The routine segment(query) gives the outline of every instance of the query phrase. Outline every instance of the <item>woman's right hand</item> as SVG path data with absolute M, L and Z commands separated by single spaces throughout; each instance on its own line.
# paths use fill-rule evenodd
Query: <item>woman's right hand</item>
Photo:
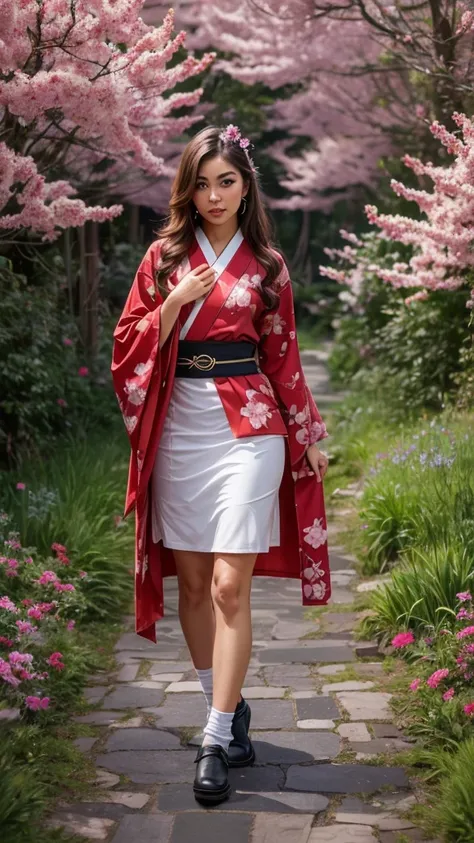
M 179 301 L 180 305 L 186 304 L 206 295 L 212 287 L 215 281 L 216 273 L 208 264 L 203 264 L 189 272 L 180 280 L 178 284 L 170 294 L 173 299 Z

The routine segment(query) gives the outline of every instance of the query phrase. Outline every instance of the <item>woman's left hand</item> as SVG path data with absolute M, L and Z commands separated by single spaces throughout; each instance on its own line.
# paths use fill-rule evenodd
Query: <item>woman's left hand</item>
M 321 482 L 326 473 L 328 466 L 328 457 L 324 453 L 320 451 L 316 444 L 311 444 L 306 451 L 306 456 L 309 463 L 317 478 L 317 482 Z

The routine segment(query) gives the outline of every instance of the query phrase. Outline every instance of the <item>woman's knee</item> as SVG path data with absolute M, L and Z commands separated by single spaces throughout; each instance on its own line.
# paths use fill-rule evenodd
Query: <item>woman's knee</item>
M 228 617 L 233 615 L 249 604 L 251 581 L 254 559 L 250 557 L 242 560 L 232 560 L 232 564 L 227 564 L 223 559 L 217 559 L 215 564 L 211 590 L 213 601 L 223 614 Z
M 212 560 L 196 559 L 194 565 L 191 560 L 186 559 L 186 563 L 190 562 L 192 564 L 184 564 L 182 557 L 177 563 L 177 569 L 179 589 L 179 599 L 181 604 L 188 608 L 197 608 L 205 602 L 210 600 L 210 594 L 212 574 Z

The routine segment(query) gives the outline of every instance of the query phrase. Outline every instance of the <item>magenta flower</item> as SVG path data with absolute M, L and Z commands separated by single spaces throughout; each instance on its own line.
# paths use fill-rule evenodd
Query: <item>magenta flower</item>
M 26 489 L 26 484 L 22 482 L 18 482 L 16 485 L 16 489 L 22 491 Z
M 38 627 L 33 625 L 27 621 L 17 620 L 16 625 L 18 628 L 20 633 L 23 634 L 27 633 L 28 634 L 36 631 Z
M 58 670 L 62 670 L 65 668 L 65 664 L 61 661 L 63 657 L 60 652 L 54 652 L 46 661 L 54 668 Z
M 33 655 L 28 653 L 21 653 L 18 651 L 14 651 L 9 654 L 9 661 L 11 665 L 24 664 L 31 664 L 33 660 Z
M 446 668 L 440 669 L 434 672 L 427 680 L 427 684 L 429 687 L 434 689 L 438 687 L 439 683 L 446 678 L 449 674 L 449 670 Z
M 72 339 L 66 337 L 64 338 L 63 339 L 63 344 L 66 346 L 72 346 L 73 344 L 73 343 Z
M 57 404 L 62 407 L 67 407 L 67 403 L 65 399 L 61 398 L 58 398 L 57 400 Z
M 70 631 L 74 629 L 75 625 L 75 621 L 73 620 L 71 620 L 67 622 L 66 627 Z
M 470 716 L 474 715 L 474 702 L 473 702 L 464 706 L 464 713 L 469 716 Z
M 410 687 L 410 690 L 415 691 L 417 691 L 421 683 L 421 679 L 419 678 L 415 678 L 411 683 L 409 687 Z
M 58 579 L 56 573 L 52 571 L 46 570 L 42 574 L 36 582 L 39 584 L 43 584 L 56 583 Z
M 4 636 L 0 636 L 0 644 L 2 644 L 7 647 L 13 646 L 13 641 Z
M 61 592 L 71 592 L 75 591 L 75 586 L 72 584 L 66 583 L 62 583 L 58 581 L 56 581 L 52 584 L 56 591 Z
M 0 609 L 2 608 L 13 613 L 17 613 L 18 610 L 15 604 L 11 600 L 8 596 L 0 597 Z
M 83 366 L 78 369 L 78 375 L 81 377 L 87 377 L 89 374 L 89 370 L 87 367 Z
M 472 597 L 469 591 L 465 592 L 457 593 L 456 596 L 459 600 L 461 602 L 466 602 L 472 600 Z
M 246 149 L 249 147 L 250 143 L 249 139 L 247 138 L 241 138 L 239 142 L 239 144 L 242 149 Z
M 25 700 L 26 706 L 31 710 L 36 711 L 42 709 L 47 709 L 49 706 L 50 698 L 48 697 L 41 698 L 37 696 L 27 696 Z
M 40 620 L 43 618 L 43 614 L 41 610 L 36 606 L 35 607 L 31 607 L 27 612 L 28 617 L 38 620 Z
M 415 642 L 415 638 L 412 632 L 404 632 L 398 634 L 392 639 L 391 643 L 394 648 L 398 649 L 403 648 Z
M 462 639 L 469 636 L 474 635 L 474 626 L 468 626 L 470 627 L 466 627 L 455 634 L 458 639 Z
M 87 577 L 87 572 L 83 571 L 80 571 L 79 574 L 79 576 L 81 579 Z
M 454 688 L 451 688 L 445 692 L 442 697 L 445 702 L 450 701 L 453 697 L 455 693 Z

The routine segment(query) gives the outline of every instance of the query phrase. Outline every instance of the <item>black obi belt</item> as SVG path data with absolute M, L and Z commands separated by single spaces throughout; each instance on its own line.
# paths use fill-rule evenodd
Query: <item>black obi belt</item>
M 255 356 L 256 345 L 249 342 L 191 341 L 180 340 L 178 344 L 178 356 L 175 373 L 175 377 L 198 378 L 226 377 L 242 375 L 257 374 L 259 370 Z

